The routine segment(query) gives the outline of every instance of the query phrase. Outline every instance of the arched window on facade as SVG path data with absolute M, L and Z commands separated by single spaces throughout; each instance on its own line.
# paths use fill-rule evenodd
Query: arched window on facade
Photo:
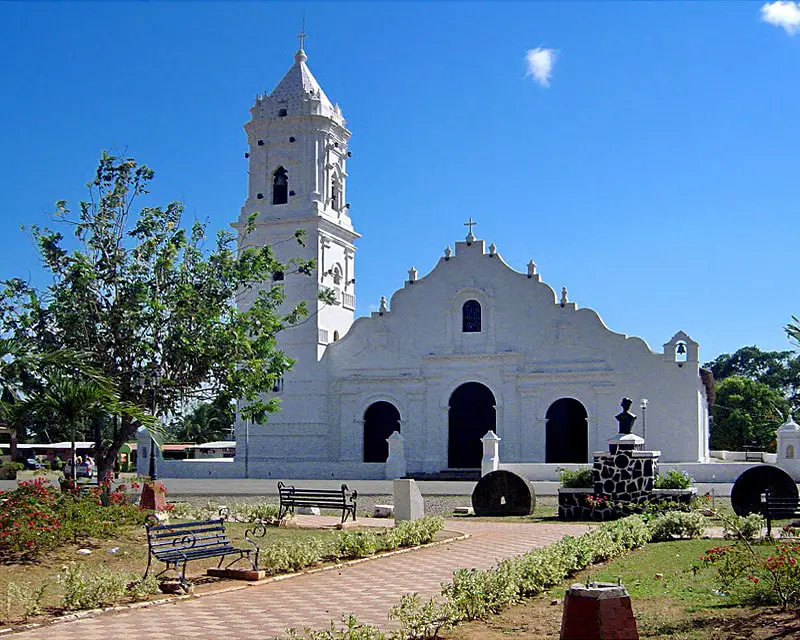
M 364 413 L 364 462 L 386 462 L 388 455 L 388 445 L 387 440 L 394 431 L 400 431 L 400 415 L 398 410 L 391 402 L 379 401 L 370 405 Z
M 286 204 L 288 201 L 288 173 L 282 166 L 277 168 L 273 175 L 273 195 L 272 204 L 275 205 Z
M 278 117 L 286 117 L 288 114 L 287 109 L 283 108 L 280 108 L 278 112 Z
M 481 306 L 479 302 L 475 300 L 468 300 L 463 304 L 462 311 L 462 331 L 466 333 L 469 332 L 481 332 Z

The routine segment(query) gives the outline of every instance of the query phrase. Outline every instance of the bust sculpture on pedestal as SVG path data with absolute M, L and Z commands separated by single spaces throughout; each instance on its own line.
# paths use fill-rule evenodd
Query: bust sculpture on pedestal
M 633 401 L 629 398 L 622 398 L 621 405 L 623 411 L 615 416 L 615 418 L 618 422 L 619 426 L 618 431 L 619 435 L 628 435 L 632 433 L 633 426 L 637 418 L 637 416 L 629 411 Z

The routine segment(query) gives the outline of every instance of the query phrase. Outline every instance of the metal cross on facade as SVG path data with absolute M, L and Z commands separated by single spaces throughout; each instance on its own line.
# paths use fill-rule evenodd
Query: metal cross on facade
M 464 223 L 464 226 L 468 226 L 469 228 L 469 235 L 472 235 L 472 227 L 478 224 L 477 222 L 473 222 L 471 215 L 467 223 Z

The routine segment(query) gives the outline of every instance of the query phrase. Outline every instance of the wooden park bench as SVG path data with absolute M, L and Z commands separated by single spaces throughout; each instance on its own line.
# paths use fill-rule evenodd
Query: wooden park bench
M 252 549 L 235 547 L 228 538 L 223 518 L 203 521 L 195 521 L 170 524 L 159 524 L 155 517 L 150 516 L 146 524 L 149 551 L 148 562 L 144 577 L 148 576 L 152 559 L 166 563 L 166 568 L 157 575 L 159 576 L 170 570 L 174 570 L 177 574 L 182 587 L 187 590 L 191 584 L 185 579 L 186 564 L 192 560 L 219 557 L 218 569 L 227 556 L 237 556 L 226 568 L 243 559 L 247 559 L 253 571 L 257 571 L 258 565 L 259 548 L 250 535 L 260 537 L 265 534 L 264 525 L 259 523 L 245 532 L 245 539 L 253 545 Z
M 289 511 L 293 514 L 296 507 L 316 507 L 320 509 L 327 509 L 341 511 L 342 515 L 341 521 L 343 525 L 351 514 L 353 519 L 356 520 L 356 508 L 357 490 L 350 491 L 346 485 L 342 484 L 340 489 L 336 490 L 320 489 L 305 489 L 292 486 L 285 486 L 282 482 L 278 482 L 280 503 L 278 519 L 283 518 Z
M 762 501 L 762 514 L 765 518 L 767 523 L 767 537 L 771 536 L 772 521 L 781 519 L 800 518 L 800 499 L 772 496 L 768 490 L 763 494 Z

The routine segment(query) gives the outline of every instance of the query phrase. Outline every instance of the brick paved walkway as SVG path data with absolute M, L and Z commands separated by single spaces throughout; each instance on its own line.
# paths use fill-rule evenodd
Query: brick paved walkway
M 449 520 L 446 528 L 471 534 L 468 539 L 339 568 L 300 576 L 158 606 L 105 614 L 95 617 L 26 631 L 9 636 L 17 640 L 105 640 L 128 637 L 138 640 L 199 640 L 256 639 L 261 640 L 280 635 L 289 627 L 325 627 L 331 619 L 338 621 L 343 614 L 353 613 L 360 622 L 373 624 L 388 630 L 387 613 L 403 594 L 416 591 L 426 598 L 439 592 L 441 583 L 448 581 L 456 568 L 488 568 L 498 559 L 554 543 L 566 535 L 580 535 L 589 529 L 586 525 L 561 524 L 481 523 Z

